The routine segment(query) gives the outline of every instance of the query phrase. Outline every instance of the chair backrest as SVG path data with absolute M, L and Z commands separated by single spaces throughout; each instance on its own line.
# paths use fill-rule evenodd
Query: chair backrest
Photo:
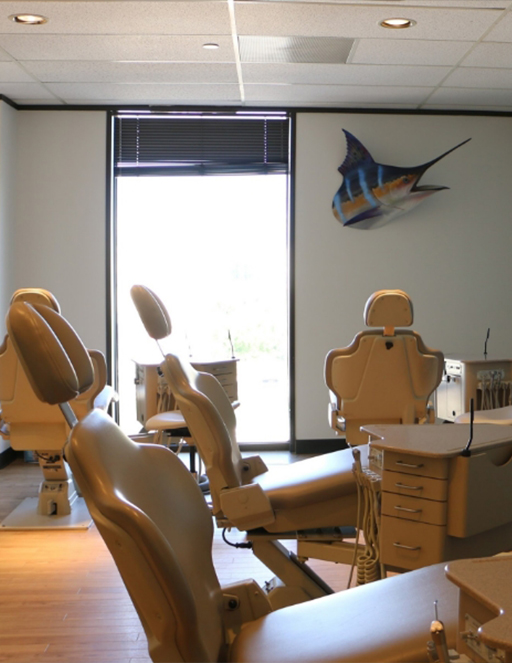
M 369 326 L 379 328 L 359 332 L 349 347 L 332 350 L 327 355 L 325 365 L 325 380 L 336 401 L 339 415 L 345 419 L 347 441 L 351 444 L 360 444 L 366 442 L 368 438 L 359 431 L 361 425 L 373 423 L 418 423 L 427 417 L 428 399 L 441 381 L 444 358 L 441 352 L 428 348 L 416 332 L 402 328 L 413 325 L 413 309 L 411 300 L 405 292 L 399 290 L 377 291 L 367 301 L 364 312 L 365 323 Z
M 220 511 L 219 496 L 221 490 L 227 487 L 232 488 L 242 485 L 244 463 L 236 439 L 236 420 L 233 408 L 225 391 L 219 382 L 213 375 L 196 371 L 188 362 L 182 362 L 177 355 L 167 353 L 162 368 L 180 410 L 183 415 L 203 463 L 209 480 L 213 504 L 214 514 Z
M 211 557 L 213 523 L 200 489 L 181 460 L 165 447 L 154 445 L 139 445 L 129 439 L 108 415 L 95 409 L 74 426 L 65 449 L 66 456 L 92 516 L 115 561 L 146 632 L 152 661 L 216 661 L 225 658 L 226 635 L 223 623 L 223 598 Z M 59 397 L 73 398 L 83 387 L 79 374 L 69 387 L 64 376 L 73 375 L 84 358 L 81 350 L 62 343 L 61 335 L 53 319 L 45 320 L 40 307 L 20 303 L 10 309 L 8 326 L 15 339 L 17 351 L 32 368 L 28 379 L 43 400 L 54 402 L 55 384 L 59 383 Z M 47 370 L 39 370 L 38 356 L 51 356 Z
M 61 450 L 67 438 L 69 429 L 58 407 L 41 401 L 35 393 L 19 360 L 8 333 L 0 349 L 0 402 L 3 420 L 9 425 L 9 441 L 14 450 Z M 107 379 L 105 358 L 99 351 L 90 351 L 94 366 L 94 380 L 84 394 L 80 394 L 71 402 L 77 418 L 82 418 L 94 405 L 94 400 L 104 387 Z M 36 305 L 42 305 L 55 312 L 60 313 L 60 307 L 55 297 L 47 290 L 36 288 L 24 288 L 16 291 L 11 300 L 11 306 L 17 303 L 26 302 Z

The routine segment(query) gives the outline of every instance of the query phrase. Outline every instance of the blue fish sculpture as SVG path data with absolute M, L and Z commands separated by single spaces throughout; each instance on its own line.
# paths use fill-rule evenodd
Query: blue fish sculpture
M 334 197 L 332 207 L 334 216 L 345 226 L 355 226 L 359 228 L 368 228 L 377 226 L 406 211 L 411 209 L 433 193 L 450 187 L 440 186 L 418 185 L 420 179 L 426 170 L 453 151 L 468 142 L 470 138 L 449 150 L 440 156 L 420 166 L 407 168 L 377 164 L 362 143 L 349 132 L 343 129 L 347 142 L 347 152 L 345 160 L 338 169 L 343 177 L 343 182 Z

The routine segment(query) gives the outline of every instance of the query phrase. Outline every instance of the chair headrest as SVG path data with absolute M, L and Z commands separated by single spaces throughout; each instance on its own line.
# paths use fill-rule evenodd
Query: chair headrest
M 413 306 L 410 298 L 403 290 L 381 290 L 372 294 L 366 303 L 364 311 L 364 318 L 366 326 L 375 327 L 393 328 L 398 327 L 410 327 L 413 323 Z
M 160 340 L 165 338 L 170 335 L 172 330 L 171 319 L 165 306 L 158 296 L 146 286 L 138 285 L 133 285 L 130 291 L 132 299 L 144 326 L 150 337 L 156 340 Z
M 57 312 L 46 306 L 19 301 L 11 305 L 7 317 L 7 327 L 10 338 L 21 364 L 34 391 L 40 400 L 52 405 L 68 402 L 90 387 L 94 380 L 94 372 L 89 354 L 71 325 Z
M 31 304 L 42 304 L 60 313 L 61 311 L 58 301 L 52 293 L 42 288 L 23 288 L 15 291 L 11 299 L 11 304 L 21 301 L 27 302 Z

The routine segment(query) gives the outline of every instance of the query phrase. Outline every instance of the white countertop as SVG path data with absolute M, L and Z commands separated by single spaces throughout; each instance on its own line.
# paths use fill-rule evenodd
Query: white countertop
M 371 439 L 370 446 L 378 449 L 401 452 L 407 454 L 418 454 L 423 456 L 444 458 L 457 456 L 467 444 L 469 437 L 469 425 L 459 424 L 417 424 L 405 425 L 398 424 L 394 425 L 373 425 L 363 426 L 362 430 L 377 439 Z M 507 444 L 512 444 L 512 427 L 500 426 L 489 424 L 473 424 L 473 441 L 469 450 L 473 452 L 487 448 L 503 446 Z
M 479 630 L 482 642 L 491 647 L 512 651 L 512 556 L 503 555 L 497 557 L 462 560 L 448 563 L 446 571 L 447 578 L 463 591 L 496 615 L 496 619 L 492 619 L 481 626 Z

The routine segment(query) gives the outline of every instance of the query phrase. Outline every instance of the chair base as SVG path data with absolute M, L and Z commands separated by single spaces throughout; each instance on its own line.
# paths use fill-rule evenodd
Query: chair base
M 87 507 L 83 498 L 78 498 L 74 501 L 70 515 L 41 515 L 37 513 L 39 500 L 36 496 L 36 498 L 27 498 L 8 516 L 4 520 L 0 525 L 3 530 L 34 530 L 63 529 L 88 529 L 92 523 L 92 519 L 89 514 Z

